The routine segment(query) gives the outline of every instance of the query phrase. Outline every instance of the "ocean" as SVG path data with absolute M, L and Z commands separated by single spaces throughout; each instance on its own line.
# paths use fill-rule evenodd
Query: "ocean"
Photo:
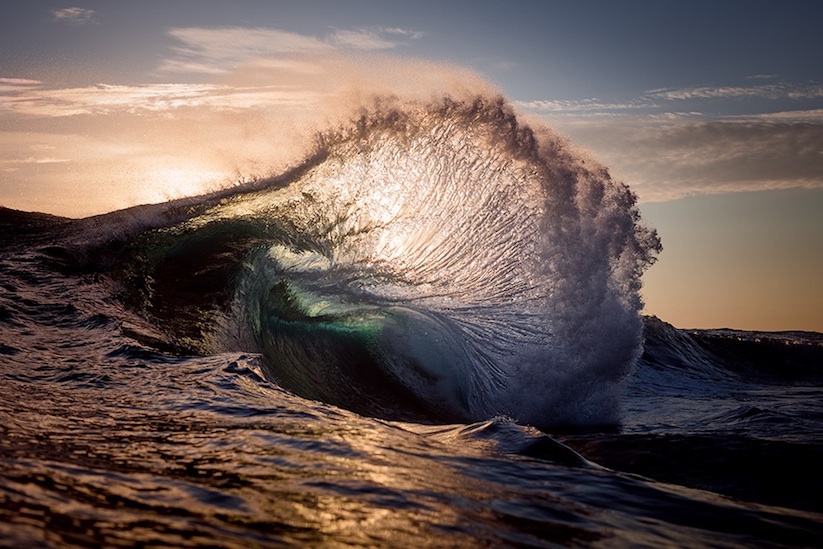
M 655 317 L 642 317 L 641 276 L 662 249 L 655 231 L 643 224 L 633 192 L 547 129 L 525 126 L 501 97 L 401 102 L 383 98 L 343 125 L 318 134 L 312 150 L 286 172 L 206 194 L 77 220 L 0 208 L 0 547 L 287 547 L 291 546 L 432 547 L 823 547 L 823 334 L 678 329 Z

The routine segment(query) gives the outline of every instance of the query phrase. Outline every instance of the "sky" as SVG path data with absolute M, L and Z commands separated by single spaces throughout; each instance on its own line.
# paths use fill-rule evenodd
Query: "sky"
M 184 0 L 157 2 L 0 0 L 0 206 L 80 217 L 199 192 L 281 169 L 343 103 L 363 92 L 417 93 L 489 87 L 503 94 L 525 119 L 548 124 L 603 164 L 637 193 L 645 221 L 659 231 L 665 251 L 644 277 L 645 311 L 681 328 L 732 328 L 756 330 L 823 330 L 823 43 L 821 2 L 784 0 L 600 1 L 236 1 Z

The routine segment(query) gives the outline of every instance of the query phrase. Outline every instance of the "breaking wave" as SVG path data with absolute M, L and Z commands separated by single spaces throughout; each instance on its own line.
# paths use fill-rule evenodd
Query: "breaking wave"
M 661 247 L 655 233 L 643 226 L 629 188 L 612 180 L 606 170 L 579 157 L 557 135 L 522 125 L 501 97 L 402 103 L 384 98 L 358 113 L 350 123 L 323 133 L 305 162 L 285 174 L 241 189 L 186 202 L 131 213 L 133 223 L 148 231 L 98 247 L 92 261 L 113 266 L 126 300 L 144 313 L 174 347 L 205 353 L 233 350 L 262 351 L 270 378 L 298 394 L 382 418 L 427 421 L 479 420 L 503 414 L 537 426 L 609 423 L 617 420 L 616 390 L 637 361 L 642 347 L 640 276 Z

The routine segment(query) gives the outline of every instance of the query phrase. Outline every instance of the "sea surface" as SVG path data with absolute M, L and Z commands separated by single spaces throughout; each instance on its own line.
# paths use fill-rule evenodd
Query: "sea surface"
M 314 149 L 285 173 L 209 194 L 76 220 L 0 208 L 0 547 L 344 547 L 823 547 L 823 334 L 803 332 L 761 333 L 730 330 L 683 330 L 641 313 L 640 277 L 662 248 L 655 232 L 642 223 L 631 191 L 546 129 L 524 126 L 500 97 L 398 104 L 384 99 L 343 125 L 318 135 Z

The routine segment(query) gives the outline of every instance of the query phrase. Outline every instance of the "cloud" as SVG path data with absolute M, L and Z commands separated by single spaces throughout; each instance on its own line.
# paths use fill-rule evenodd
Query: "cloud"
M 249 63 L 302 54 L 330 53 L 337 51 L 379 51 L 398 47 L 412 40 L 421 38 L 423 33 L 407 29 L 378 27 L 361 29 L 334 29 L 326 36 L 312 36 L 274 28 L 252 27 L 225 27 L 213 28 L 189 27 L 171 29 L 167 33 L 180 44 L 173 49 L 173 55 L 162 61 L 158 69 L 161 72 L 215 74 L 222 74 Z
M 769 121 L 798 122 L 820 123 L 823 124 L 823 109 L 812 109 L 808 110 L 785 111 L 772 113 L 767 113 L 755 115 L 751 115 L 743 118 L 751 118 L 756 120 Z
M 18 87 L 22 87 L 42 84 L 42 81 L 38 80 L 25 79 L 15 78 L 0 78 L 0 85 L 5 85 Z
M 100 84 L 88 87 L 56 89 L 45 89 L 35 81 L 25 85 L 9 85 L 4 88 L 3 83 L 12 79 L 0 79 L 0 112 L 43 117 L 62 117 L 80 115 L 104 115 L 118 112 L 136 114 L 143 112 L 158 112 L 195 107 L 207 107 L 217 110 L 239 110 L 277 106 L 308 106 L 315 100 L 317 95 L 306 90 L 298 90 L 288 86 L 271 85 L 250 87 L 239 87 L 211 84 L 162 84 L 133 86 Z
M 70 7 L 52 11 L 52 14 L 55 20 L 59 22 L 75 25 L 82 25 L 97 22 L 96 17 L 96 13 L 94 10 L 78 7 Z
M 401 36 L 406 38 L 416 40 L 425 37 L 427 33 L 420 31 L 409 29 L 405 29 L 397 27 L 377 27 L 378 31 L 386 34 L 395 35 Z
M 786 101 L 801 101 L 818 100 L 823 98 L 823 84 L 815 82 L 793 83 L 778 82 L 746 86 L 707 86 L 683 88 L 662 88 L 650 90 L 634 98 L 611 100 L 602 100 L 597 98 L 579 99 L 545 99 L 526 101 L 513 101 L 514 105 L 524 110 L 553 116 L 596 117 L 635 116 L 638 112 L 663 115 L 682 114 L 676 111 L 678 103 L 689 102 L 692 112 L 702 110 L 700 106 L 712 101 L 727 101 L 731 102 L 748 100 L 783 101 L 783 108 Z M 749 79 L 769 79 L 773 75 L 757 75 Z
M 0 94 L 12 92 L 12 93 L 24 91 L 33 87 L 41 86 L 42 82 L 38 80 L 34 80 L 13 78 L 0 78 Z
M 418 39 L 425 35 L 420 32 L 407 30 L 399 28 L 390 28 L 376 27 L 374 28 L 351 30 L 340 29 L 336 30 L 328 37 L 328 41 L 332 44 L 339 47 L 360 50 L 379 50 L 395 48 L 404 44 L 392 39 L 397 36 L 410 39 Z
M 11 172 L 20 170 L 20 165 L 33 164 L 53 164 L 70 162 L 70 159 L 47 157 L 38 157 L 30 156 L 25 158 L 5 159 L 0 159 L 0 172 Z
M 643 201 L 667 201 L 690 195 L 793 188 L 823 188 L 823 112 L 819 101 L 823 96 L 823 85 L 816 82 L 772 82 L 774 75 L 758 75 L 749 79 L 746 85 L 654 89 L 630 100 L 602 101 L 598 99 L 518 101 L 516 106 L 554 126 L 584 147 L 634 189 Z M 720 101 L 737 113 L 707 115 L 702 112 L 717 112 Z M 736 114 L 753 105 L 762 111 L 755 114 Z
M 213 28 L 193 28 L 173 28 L 167 33 L 183 45 L 174 48 L 175 57 L 164 61 L 160 66 L 161 71 L 178 71 L 186 69 L 190 72 L 201 72 L 203 67 L 208 67 L 208 73 L 226 72 L 234 66 L 257 58 L 296 53 L 323 52 L 332 50 L 332 46 L 324 41 L 314 37 L 276 29 L 235 27 Z
M 660 100 L 675 101 L 697 99 L 744 99 L 749 98 L 772 99 L 814 99 L 823 97 L 823 85 L 815 83 L 798 84 L 776 83 L 751 86 L 694 87 L 681 89 L 666 88 L 647 91 L 646 96 Z
M 654 202 L 671 200 L 690 195 L 793 188 L 823 188 L 823 114 L 819 110 L 802 113 L 787 113 L 717 120 L 695 117 L 665 118 L 646 116 L 591 120 L 557 118 L 554 126 L 587 149 L 601 162 L 608 166 L 617 177 L 627 182 L 643 201 Z
M 595 98 L 577 100 L 544 100 L 522 101 L 513 101 L 513 106 L 526 110 L 538 112 L 546 112 L 554 114 L 573 114 L 577 115 L 586 114 L 612 115 L 624 111 L 631 111 L 641 109 L 650 109 L 658 107 L 656 103 L 643 99 L 621 102 L 605 102 Z

